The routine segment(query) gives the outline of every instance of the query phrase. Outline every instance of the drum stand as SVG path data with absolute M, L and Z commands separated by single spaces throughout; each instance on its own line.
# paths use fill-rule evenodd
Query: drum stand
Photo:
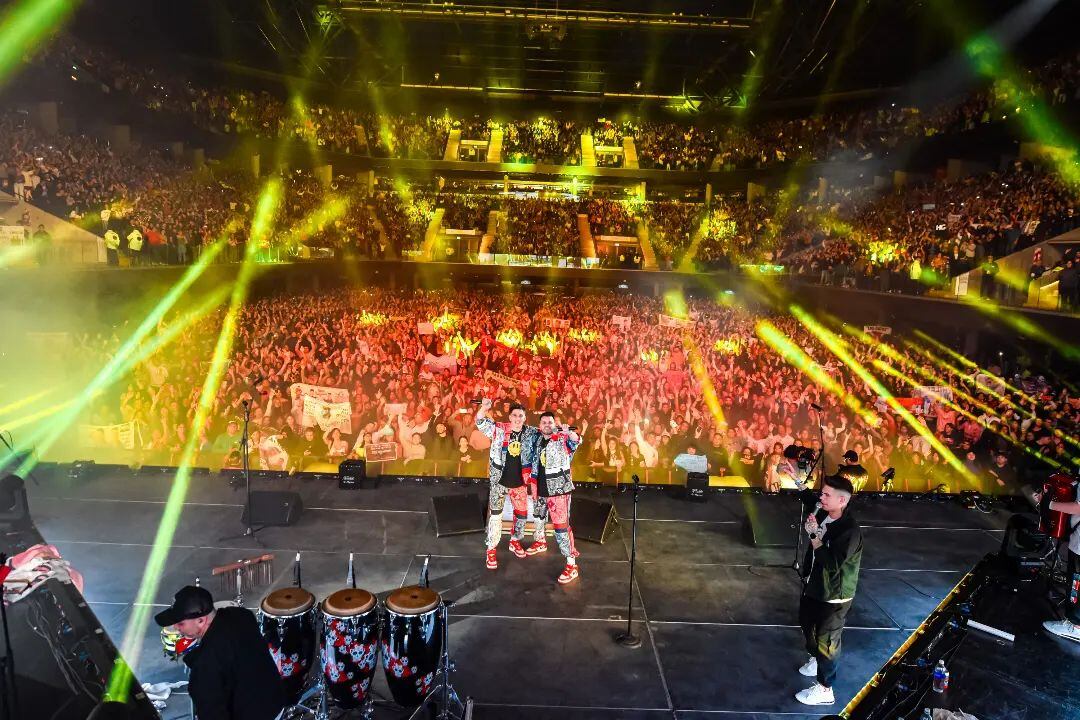
M 435 720 L 466 720 L 471 717 L 473 700 L 469 698 L 463 703 L 450 681 L 449 675 L 456 668 L 449 655 L 448 640 L 448 609 L 453 601 L 443 601 L 440 611 L 442 618 L 442 652 L 436 674 L 437 683 L 407 720 L 419 720 L 430 702 L 435 702 L 439 708 Z

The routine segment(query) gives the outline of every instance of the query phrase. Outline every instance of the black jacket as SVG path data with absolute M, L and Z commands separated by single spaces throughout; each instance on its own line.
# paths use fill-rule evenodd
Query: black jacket
M 863 548 L 862 532 L 849 506 L 841 517 L 828 524 L 823 538 L 824 544 L 816 550 L 808 541 L 802 568 L 803 575 L 806 580 L 804 592 L 808 597 L 823 601 L 853 598 L 856 590 Z M 808 514 L 818 499 L 818 492 L 806 490 L 799 494 Z M 828 515 L 824 510 L 817 510 L 816 515 L 819 523 Z
M 190 669 L 189 690 L 199 720 L 274 720 L 286 703 L 280 677 L 252 613 L 244 608 L 225 607 L 217 610 L 215 618 L 199 644 L 183 658 Z

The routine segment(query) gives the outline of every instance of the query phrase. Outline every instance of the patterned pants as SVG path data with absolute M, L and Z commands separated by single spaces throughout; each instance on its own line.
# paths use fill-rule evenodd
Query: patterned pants
M 508 495 L 513 507 L 514 515 L 513 529 L 511 536 L 511 540 L 521 540 L 524 535 L 528 514 L 529 485 L 509 489 L 499 483 L 492 482 L 490 486 L 489 501 L 489 515 L 486 536 L 486 547 L 489 549 L 497 547 L 502 533 L 502 516 L 505 502 Z M 534 531 L 534 540 L 538 542 L 544 540 L 544 519 L 537 515 Z
M 535 513 L 536 517 L 544 524 L 549 518 L 553 526 L 556 542 L 561 553 L 567 558 L 575 558 L 580 555 L 575 546 L 573 532 L 569 524 L 571 495 L 567 494 L 557 496 L 537 499 Z

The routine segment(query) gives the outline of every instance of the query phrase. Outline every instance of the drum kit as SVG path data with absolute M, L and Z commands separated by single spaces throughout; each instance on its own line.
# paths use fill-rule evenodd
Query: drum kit
M 452 603 L 427 586 L 427 560 L 421 575 L 421 584 L 395 589 L 381 603 L 370 591 L 356 587 L 351 553 L 346 587 L 331 593 L 320 602 L 301 586 L 298 555 L 292 586 L 269 591 L 263 598 L 256 613 L 258 625 L 283 682 L 289 704 L 283 717 L 328 720 L 333 709 L 336 715 L 355 711 L 364 719 L 372 718 L 376 704 L 392 705 L 418 719 L 431 702 L 438 706 L 437 720 L 462 720 L 471 717 L 471 699 L 463 703 L 447 679 L 454 668 L 447 649 L 447 609 Z M 177 661 L 196 644 L 167 627 L 160 633 L 165 656 Z M 377 701 L 372 687 L 380 657 L 393 702 Z

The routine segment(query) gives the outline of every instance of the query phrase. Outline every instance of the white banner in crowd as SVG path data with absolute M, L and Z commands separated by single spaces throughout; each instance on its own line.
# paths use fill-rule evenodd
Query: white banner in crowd
M 1028 235 L 1033 235 L 1040 224 L 1040 220 L 1031 220 L 1024 223 L 1023 230 L 1023 234 Z
M 924 413 L 929 414 L 935 410 L 937 404 L 942 400 L 953 401 L 953 392 L 951 388 L 947 386 L 917 386 L 914 391 L 915 396 L 924 398 Z
M 351 407 L 349 391 L 344 389 L 299 383 L 293 383 L 289 389 L 289 394 L 292 404 L 292 412 L 301 426 L 308 427 L 318 426 L 324 430 L 330 427 L 337 427 L 344 433 L 348 434 L 352 433 L 351 424 Z M 324 427 L 324 406 L 344 404 L 349 408 L 345 415 L 344 423 L 331 424 Z M 308 414 L 307 397 L 320 401 L 323 405 L 312 405 L 311 410 L 316 414 Z
M 434 330 L 433 323 L 429 322 L 417 322 L 418 335 L 434 335 Z
M 484 378 L 487 380 L 492 380 L 507 388 L 521 387 L 522 383 L 510 377 L 491 370 L 484 370 Z
M 570 328 L 570 320 L 566 319 L 550 318 L 543 321 L 542 326 L 548 328 L 555 330 L 566 330 Z
M 135 449 L 137 436 L 141 446 L 141 435 L 134 420 L 125 423 L 114 425 L 78 425 L 78 446 L 85 448 L 122 448 L 128 450 Z
M 339 403 L 330 403 L 311 396 L 303 396 L 303 417 L 305 426 L 316 425 L 324 432 L 336 428 L 345 433 L 351 433 L 351 403 L 347 402 Z
M 631 318 L 628 316 L 612 315 L 611 324 L 622 329 L 629 329 L 631 324 Z
M 668 327 L 675 328 L 686 327 L 690 325 L 692 321 L 685 319 L 677 318 L 663 314 L 659 314 L 659 327 Z
M 449 353 L 437 356 L 428 352 L 425 356 L 424 366 L 428 367 L 437 372 L 448 370 L 456 370 L 457 366 L 457 358 L 456 354 Z
M 873 335 L 886 335 L 891 334 L 892 330 L 891 326 L 875 325 L 865 325 L 863 329 L 865 333 Z
M 0 249 L 5 250 L 14 245 L 20 245 L 24 243 L 25 234 L 25 230 L 24 226 L 18 225 L 0 225 Z

